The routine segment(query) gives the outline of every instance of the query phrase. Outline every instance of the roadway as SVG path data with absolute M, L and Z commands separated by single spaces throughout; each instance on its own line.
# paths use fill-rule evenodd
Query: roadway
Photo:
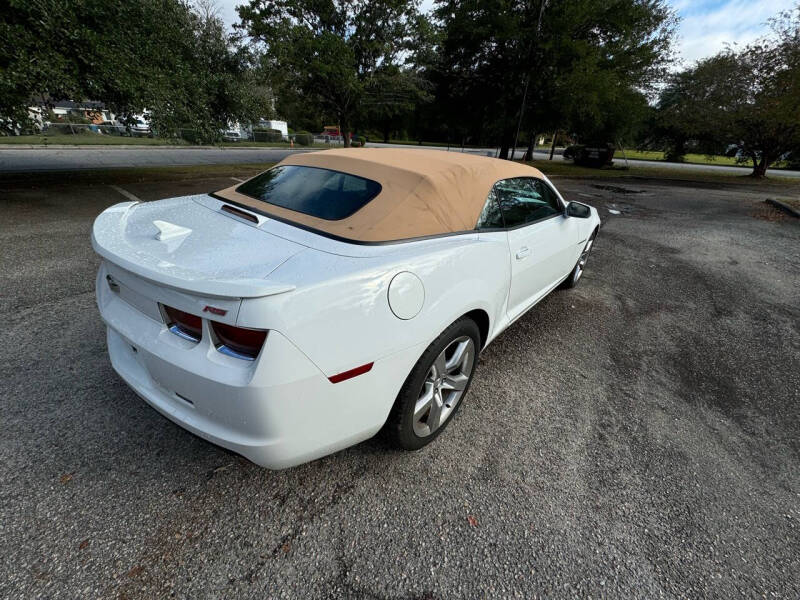
M 0 145 L 0 172 L 63 171 L 110 168 L 258 163 L 277 162 L 293 152 L 304 152 L 310 150 L 257 147 L 186 147 L 164 146 L 53 146 L 44 147 Z M 632 160 L 626 162 L 631 168 L 656 167 L 688 173 L 706 172 L 748 174 L 749 169 L 742 167 L 659 162 Z M 431 148 L 444 151 L 448 148 L 411 145 L 406 146 L 394 144 L 370 143 L 371 147 L 382 147 Z M 494 156 L 497 150 L 493 148 L 469 148 L 466 153 Z M 800 178 L 800 171 L 779 171 L 782 177 Z M 535 159 L 545 159 L 549 156 L 547 152 L 536 152 Z M 619 165 L 627 164 L 623 157 L 617 156 L 615 163 Z M 525 151 L 519 150 L 514 157 L 521 159 Z M 563 157 L 556 155 L 553 160 L 562 161 Z M 460 152 L 459 147 L 450 150 Z

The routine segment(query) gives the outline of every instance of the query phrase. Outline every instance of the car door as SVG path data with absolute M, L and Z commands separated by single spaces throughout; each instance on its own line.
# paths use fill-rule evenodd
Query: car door
M 507 310 L 510 321 L 515 319 L 556 285 L 574 267 L 576 239 L 574 220 L 565 217 L 562 201 L 553 189 L 543 180 L 531 176 L 498 181 L 493 190 L 502 213 L 504 224 L 507 231 L 511 265 L 511 277 Z

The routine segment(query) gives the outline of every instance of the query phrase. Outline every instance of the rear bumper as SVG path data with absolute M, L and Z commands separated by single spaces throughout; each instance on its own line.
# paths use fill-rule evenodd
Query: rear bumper
M 204 439 L 238 453 L 259 465 L 274 469 L 289 467 L 332 453 L 373 436 L 383 424 L 398 392 L 417 357 L 417 348 L 408 349 L 376 362 L 370 372 L 335 385 L 288 339 L 278 331 L 271 331 L 256 362 L 242 361 L 222 354 L 204 340 L 196 344 L 171 334 L 164 324 L 136 309 L 105 286 L 102 267 L 98 277 L 98 306 L 106 324 L 109 355 L 114 369 L 138 395 L 163 415 Z

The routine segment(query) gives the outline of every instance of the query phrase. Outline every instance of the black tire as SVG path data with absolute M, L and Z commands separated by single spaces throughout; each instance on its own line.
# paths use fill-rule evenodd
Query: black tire
M 595 229 L 586 243 L 580 257 L 571 271 L 568 277 L 561 283 L 560 288 L 563 289 L 571 289 L 575 287 L 580 280 L 589 257 L 590 252 L 593 246 L 598 230 Z
M 463 402 L 468 392 L 477 363 L 481 340 L 479 328 L 475 322 L 467 317 L 463 317 L 452 324 L 429 345 L 409 374 L 392 408 L 385 429 L 389 441 L 405 450 L 416 450 L 430 443 L 437 438 L 450 422 Z M 434 363 L 440 355 L 468 337 L 472 343 L 471 349 L 473 353 L 465 386 L 444 417 L 431 433 L 420 435 L 414 427 L 420 428 L 420 423 L 414 416 L 416 406 L 427 386 L 431 385 L 430 375 L 435 369 Z M 444 406 L 440 405 L 439 410 L 443 412 L 448 403 L 444 400 Z M 444 397 L 440 387 L 439 398 Z M 444 393 L 448 393 L 455 390 L 445 389 Z M 465 352 L 471 348 L 467 344 Z M 460 378 L 464 373 L 457 373 Z

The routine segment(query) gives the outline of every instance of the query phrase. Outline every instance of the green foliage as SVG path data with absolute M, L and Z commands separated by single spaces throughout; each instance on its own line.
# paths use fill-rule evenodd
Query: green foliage
M 685 154 L 690 143 L 709 153 L 714 152 L 738 156 L 743 161 L 753 161 L 753 176 L 763 177 L 769 167 L 789 152 L 800 150 L 800 6 L 791 13 L 783 13 L 772 22 L 773 35 L 739 49 L 730 48 L 674 76 L 660 97 L 653 137 L 674 155 Z
M 363 147 L 365 146 L 367 142 L 367 138 L 364 136 L 358 136 L 358 140 L 361 146 Z
M 647 98 L 670 64 L 675 17 L 664 0 L 437 0 L 432 16 L 420 15 L 417 0 L 249 0 L 239 8 L 238 36 L 229 36 L 209 3 L 184 0 L 132 0 L 115 4 L 100 0 L 9 0 L 0 6 L 0 115 L 22 123 L 32 97 L 44 105 L 61 98 L 101 100 L 117 114 L 150 113 L 153 130 L 166 137 L 182 137 L 196 143 L 217 141 L 232 123 L 250 123 L 273 116 L 273 107 L 298 130 L 296 143 L 314 143 L 310 132 L 335 123 L 343 133 L 368 131 L 374 139 L 407 138 L 437 140 L 455 145 L 499 143 L 504 148 L 536 138 L 534 133 L 561 130 L 583 143 L 610 142 L 635 136 L 643 121 L 673 132 L 678 113 L 669 122 L 648 106 Z M 279 141 L 274 132 L 258 132 L 267 141 Z M 686 151 L 677 143 L 675 153 Z
M 180 129 L 179 134 L 179 138 L 191 144 L 199 144 L 203 142 L 202 133 L 188 126 Z
M 248 4 L 238 7 L 242 27 L 253 38 L 264 44 L 263 69 L 278 92 L 281 112 L 296 124 L 312 126 L 308 119 L 309 111 L 337 123 L 346 134 L 361 115 L 363 98 L 370 97 L 372 106 L 392 104 L 380 95 L 387 81 L 400 76 L 403 56 L 411 50 L 414 28 L 417 18 L 416 2 L 409 0 L 387 0 L 344 2 L 329 0 L 251 0 Z M 350 143 L 345 135 L 345 145 Z
M 311 146 L 313 143 L 313 135 L 308 132 L 302 131 L 295 134 L 294 135 L 295 144 L 296 143 L 302 146 Z
M 32 100 L 45 105 L 59 99 L 100 100 L 117 113 L 139 113 L 146 109 L 151 113 L 154 128 L 164 134 L 177 134 L 178 124 L 189 123 L 200 140 L 214 140 L 229 121 L 252 120 L 267 114 L 271 100 L 269 91 L 258 85 L 251 72 L 251 57 L 248 50 L 229 39 L 220 20 L 211 14 L 199 14 L 182 0 L 133 0 L 119 3 L 100 0 L 11 0 L 0 5 L 0 114 L 21 122 L 27 119 L 27 107 Z
M 663 76 L 671 58 L 671 47 L 676 19 L 664 0 L 621 0 L 609 3 L 592 0 L 489 0 L 481 1 L 438 0 L 436 12 L 443 28 L 440 56 L 436 65 L 437 103 L 442 106 L 441 119 L 456 137 L 476 141 L 500 140 L 504 150 L 515 140 L 522 112 L 521 129 L 530 133 L 566 129 L 584 139 L 597 138 L 611 142 L 629 130 L 634 122 L 646 112 L 646 101 L 641 92 L 650 90 Z
M 283 133 L 279 130 L 267 128 L 253 128 L 254 141 L 259 142 L 279 142 L 283 140 Z

